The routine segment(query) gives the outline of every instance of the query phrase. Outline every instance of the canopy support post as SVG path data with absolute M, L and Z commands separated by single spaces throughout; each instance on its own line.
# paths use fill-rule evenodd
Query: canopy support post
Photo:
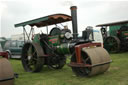
M 23 32 L 24 42 L 25 44 L 25 29 L 24 31 L 25 27 L 24 25 L 23 27 Z
M 28 38 L 29 38 L 30 41 L 30 36 L 32 35 L 33 37 L 34 30 L 33 26 L 31 26 L 31 30 L 30 30 Z
M 29 36 L 25 28 L 25 26 L 23 26 L 24 32 L 26 35 L 28 39 L 29 42 L 29 39 L 30 41 Z
M 25 28 L 25 26 L 23 26 L 23 30 L 24 42 L 26 42 L 26 38 L 25 40 L 26 36 L 25 38 L 26 35 L 28 39 L 27 41 L 30 41 L 30 36 L 34 34 L 34 28 L 32 26 L 30 32 L 28 34 Z

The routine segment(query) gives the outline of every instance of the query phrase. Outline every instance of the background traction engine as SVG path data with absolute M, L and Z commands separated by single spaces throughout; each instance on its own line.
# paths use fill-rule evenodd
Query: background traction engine
M 105 24 L 96 25 L 96 27 L 101 27 L 101 32 L 103 37 L 104 43 L 104 48 L 108 51 L 114 53 L 123 52 L 128 51 L 128 21 L 120 21 L 118 22 L 107 23 Z M 107 33 L 107 29 L 109 28 L 109 30 Z
M 104 43 L 104 48 L 109 51 L 112 52 L 117 52 L 124 51 L 128 51 L 128 26 L 121 26 L 120 29 L 117 30 L 117 32 L 116 36 L 109 36 L 105 38 Z
M 31 72 L 36 72 L 41 71 L 41 68 L 45 65 L 46 65 L 51 68 L 56 69 L 61 69 L 66 63 L 66 55 L 69 54 L 71 55 L 71 62 L 68 64 L 72 69 L 75 74 L 79 76 L 90 76 L 102 73 L 106 71 L 109 67 L 111 62 L 110 57 L 107 51 L 103 48 L 102 48 L 100 43 L 92 43 L 92 40 L 90 40 L 89 36 L 93 35 L 93 33 L 92 29 L 87 29 L 83 31 L 82 37 L 77 37 L 78 34 L 77 29 L 77 23 L 76 6 L 72 6 L 71 9 L 72 21 L 73 31 L 73 35 L 72 35 L 70 30 L 65 27 L 66 28 L 62 29 L 56 27 L 51 30 L 49 34 L 36 34 L 32 42 L 28 42 L 24 44 L 22 51 L 22 63 L 25 70 Z

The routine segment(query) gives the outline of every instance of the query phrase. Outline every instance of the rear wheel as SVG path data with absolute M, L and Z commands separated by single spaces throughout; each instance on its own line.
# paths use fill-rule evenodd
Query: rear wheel
M 42 48 L 37 48 L 39 47 L 38 43 L 37 45 L 32 43 L 27 43 L 23 46 L 22 53 L 22 58 L 21 56 L 23 66 L 26 71 L 31 72 L 37 72 L 41 71 L 42 67 L 44 63 L 44 58 L 43 58 L 40 56 L 38 55 L 40 55 L 38 51 L 41 50 L 40 52 L 43 53 L 43 52 Z
M 6 51 L 8 54 L 8 59 L 11 59 L 12 57 L 11 52 L 10 51 Z

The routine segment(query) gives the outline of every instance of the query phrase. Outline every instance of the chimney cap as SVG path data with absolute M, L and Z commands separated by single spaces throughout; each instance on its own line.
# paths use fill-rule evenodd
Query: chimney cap
M 72 10 L 76 10 L 77 8 L 77 6 L 71 6 L 70 9 Z

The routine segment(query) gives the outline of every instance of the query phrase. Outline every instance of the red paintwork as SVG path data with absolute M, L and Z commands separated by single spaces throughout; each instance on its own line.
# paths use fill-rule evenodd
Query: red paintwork
M 50 39 L 49 42 L 53 43 L 53 44 L 57 42 L 59 40 L 57 39 Z
M 74 67 L 88 67 L 88 68 L 93 66 L 91 65 L 82 63 L 70 62 L 72 63 L 68 64 L 69 66 Z
M 124 33 L 124 35 L 128 35 L 128 33 Z
M 6 52 L 0 52 L 0 56 L 4 56 L 3 57 L 8 59 L 8 53 Z

